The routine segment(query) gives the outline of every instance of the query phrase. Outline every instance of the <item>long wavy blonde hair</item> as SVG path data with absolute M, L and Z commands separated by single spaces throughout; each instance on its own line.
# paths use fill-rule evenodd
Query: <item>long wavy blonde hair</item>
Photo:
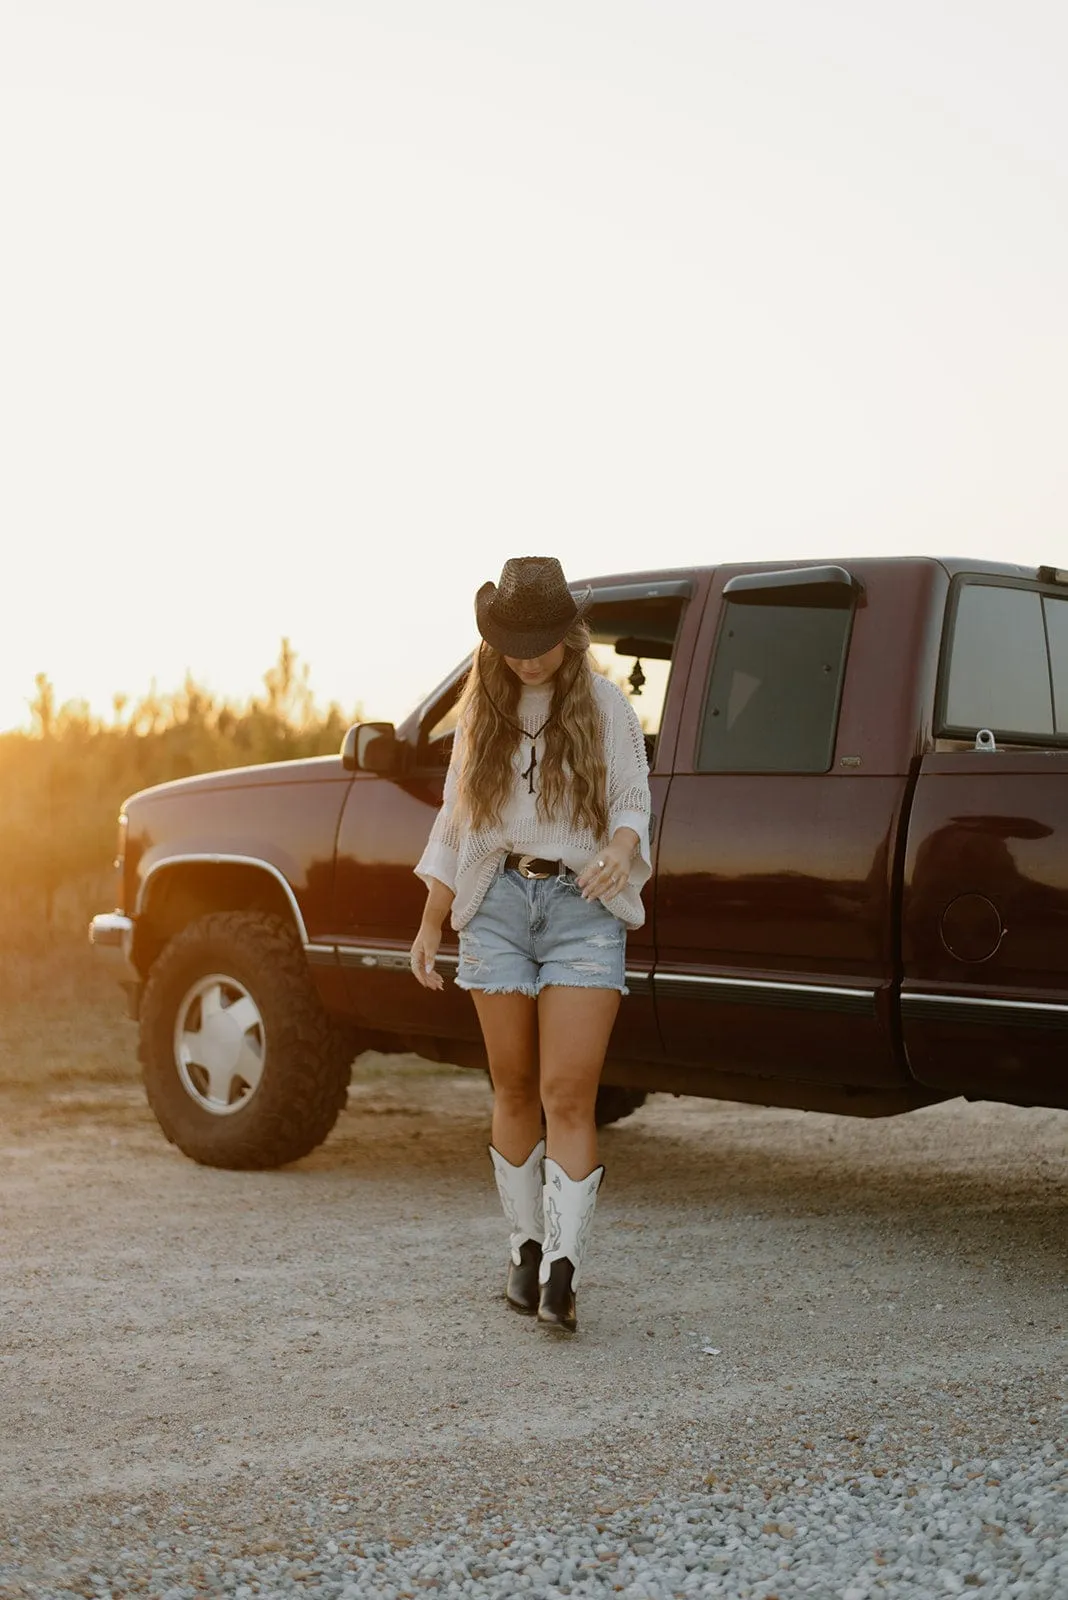
M 587 826 L 597 840 L 606 836 L 608 825 L 605 760 L 598 707 L 595 698 L 589 632 L 585 622 L 574 623 L 564 638 L 565 656 L 554 678 L 549 722 L 544 731 L 544 756 L 538 767 L 537 813 L 544 819 L 567 819 L 573 827 Z M 522 685 L 502 654 L 484 642 L 476 653 L 458 704 L 459 724 L 463 728 L 464 754 L 458 781 L 458 806 L 474 830 L 494 825 L 499 819 L 514 784 L 513 754 L 523 736 L 518 727 L 518 707 Z

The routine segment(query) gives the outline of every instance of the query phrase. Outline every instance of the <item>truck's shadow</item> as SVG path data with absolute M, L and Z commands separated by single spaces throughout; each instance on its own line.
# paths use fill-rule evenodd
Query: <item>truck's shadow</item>
M 931 1232 L 955 1250 L 982 1250 L 1010 1261 L 1021 1251 L 1048 1264 L 1064 1256 L 1068 1233 L 1063 1224 L 1068 1196 L 1068 1114 L 1000 1108 L 997 1124 L 961 1105 L 953 1113 L 953 1128 L 933 1130 L 924 1112 L 889 1123 L 773 1111 L 706 1119 L 692 1134 L 662 1127 L 647 1112 L 601 1131 L 601 1153 L 607 1173 L 602 1205 L 618 1218 L 630 1212 L 635 1225 L 701 1230 L 744 1214 L 774 1221 L 839 1218 L 871 1225 L 892 1246 Z M 374 1185 L 402 1184 L 436 1204 L 470 1206 L 482 1195 L 490 1208 L 492 1191 L 487 1151 L 488 1097 L 483 1107 L 469 1103 L 441 1120 L 427 1107 L 409 1106 L 412 1116 L 346 1115 L 328 1145 L 296 1169 Z M 1035 1118 L 1032 1138 L 1024 1146 L 1012 1118 Z

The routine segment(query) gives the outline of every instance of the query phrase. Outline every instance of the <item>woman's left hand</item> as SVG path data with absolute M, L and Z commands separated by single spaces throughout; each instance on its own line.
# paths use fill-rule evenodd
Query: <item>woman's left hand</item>
M 624 844 L 612 842 L 602 848 L 595 860 L 589 863 L 578 876 L 577 880 L 585 899 L 610 898 L 623 890 L 628 882 L 632 853 Z

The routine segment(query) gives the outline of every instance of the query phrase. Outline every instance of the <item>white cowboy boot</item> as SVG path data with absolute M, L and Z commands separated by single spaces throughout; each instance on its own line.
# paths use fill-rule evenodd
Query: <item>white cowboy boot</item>
M 489 1149 L 504 1215 L 511 1228 L 509 1269 L 505 1295 L 512 1308 L 525 1314 L 537 1312 L 539 1299 L 538 1280 L 543 1232 L 542 1195 L 543 1178 L 542 1165 L 546 1144 L 541 1139 L 522 1165 L 512 1165 L 491 1145 Z
M 604 1175 L 604 1166 L 599 1166 L 581 1180 L 573 1181 L 555 1161 L 546 1157 L 543 1208 L 545 1231 L 539 1274 L 540 1296 L 537 1314 L 539 1322 L 562 1331 L 574 1332 L 577 1326 L 575 1294 L 591 1228 L 598 1190 Z

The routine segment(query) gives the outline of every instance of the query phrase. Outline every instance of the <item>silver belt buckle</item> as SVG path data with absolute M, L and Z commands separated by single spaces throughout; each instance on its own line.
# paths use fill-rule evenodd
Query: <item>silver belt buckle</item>
M 551 875 L 546 872 L 537 872 L 530 869 L 530 863 L 537 858 L 530 854 L 520 855 L 517 865 L 517 869 L 524 878 L 541 881 Z

